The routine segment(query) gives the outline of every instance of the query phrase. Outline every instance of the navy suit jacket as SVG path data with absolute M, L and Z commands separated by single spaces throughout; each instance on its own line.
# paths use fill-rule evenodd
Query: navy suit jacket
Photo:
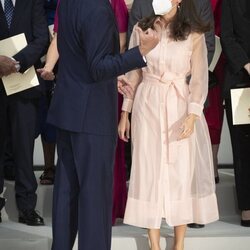
M 33 65 L 37 68 L 41 67 L 41 63 L 40 58 L 46 53 L 48 46 L 49 40 L 49 36 L 47 22 L 45 14 L 44 5 L 44 0 L 16 0 L 16 2 L 11 24 L 10 29 L 8 28 L 4 12 L 1 3 L 0 6 L 0 40 L 5 39 L 18 34 L 23 33 L 25 34 L 28 45 L 13 57 L 20 62 L 21 67 L 20 72 L 24 72 Z M 15 95 L 26 98 L 36 98 L 40 96 L 43 90 L 43 82 L 40 78 L 40 86 L 29 89 L 16 94 Z M 2 83 L 0 79 L 0 92 L 4 91 Z
M 58 48 L 60 56 L 57 84 L 51 104 L 48 116 L 48 122 L 62 129 L 74 132 L 81 132 L 100 135 L 117 135 L 117 82 L 116 77 L 138 67 L 144 67 L 145 63 L 137 47 L 130 50 L 121 55 L 119 53 L 119 36 L 115 18 L 109 0 L 72 0 L 70 1 L 60 1 L 59 11 Z

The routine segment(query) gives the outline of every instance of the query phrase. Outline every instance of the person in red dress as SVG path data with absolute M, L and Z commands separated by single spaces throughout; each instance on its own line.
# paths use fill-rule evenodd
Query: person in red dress
M 215 68 L 214 73 L 217 83 L 214 87 L 210 88 L 208 94 L 208 106 L 204 111 L 209 130 L 211 141 L 213 153 L 214 166 L 215 174 L 215 182 L 217 183 L 219 182 L 218 167 L 218 154 L 219 146 L 221 138 L 221 133 L 223 121 L 223 102 L 221 90 L 224 78 L 224 58 L 222 54 Z M 221 10 L 222 0 L 211 0 L 212 9 L 213 9 L 215 28 L 215 34 L 220 37 L 221 31 L 220 21 L 221 19 Z
M 125 154 L 125 146 L 123 141 L 118 138 L 116 151 L 114 168 L 113 197 L 112 221 L 113 226 L 115 224 L 116 218 L 123 218 L 124 216 L 125 209 L 127 197 L 126 177 Z M 116 18 L 120 37 L 120 51 L 123 52 L 126 50 L 126 34 L 128 27 L 128 11 L 124 0 L 111 0 L 111 4 Z M 121 109 L 123 98 L 119 93 L 118 100 L 118 111 Z M 120 112 L 118 112 L 118 121 L 120 118 Z

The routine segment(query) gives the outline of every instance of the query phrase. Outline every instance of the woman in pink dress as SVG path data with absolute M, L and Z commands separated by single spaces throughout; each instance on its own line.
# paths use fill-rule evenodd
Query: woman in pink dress
M 112 224 L 115 225 L 116 218 L 123 218 L 125 210 L 126 203 L 127 197 L 126 178 L 125 155 L 124 143 L 122 140 L 118 139 L 116 151 L 114 168 L 113 191 L 113 201 L 112 220 Z M 126 6 L 124 0 L 111 0 L 111 4 L 116 18 L 119 31 L 120 39 L 120 48 L 121 52 L 124 52 L 126 48 L 126 33 L 128 25 L 128 11 Z M 59 57 L 57 49 L 57 42 L 58 20 L 58 10 L 55 17 L 54 28 L 55 34 L 48 50 L 46 63 L 43 69 L 38 70 L 42 77 L 47 80 L 51 80 L 55 78 L 53 71 L 55 65 Z M 121 94 L 118 98 L 118 105 L 120 110 L 122 102 Z M 60 1 L 58 0 L 57 9 Z
M 131 129 L 132 139 L 132 165 L 128 197 L 124 219 L 124 223 L 140 227 L 147 228 L 152 250 L 160 250 L 160 228 L 163 217 L 169 225 L 174 227 L 175 238 L 173 250 L 183 250 L 187 223 L 207 224 L 218 219 L 218 211 L 215 190 L 213 162 L 210 138 L 206 121 L 203 114 L 203 107 L 208 91 L 208 76 L 207 51 L 203 32 L 208 31 L 208 26 L 202 24 L 198 17 L 192 0 L 157 0 L 152 3 L 155 13 L 161 15 L 148 18 L 141 21 L 138 26 L 146 30 L 150 23 L 157 32 L 160 38 L 160 42 L 146 57 L 147 67 L 133 71 L 127 74 L 123 80 L 122 90 L 129 84 L 134 91 L 135 95 L 125 96 L 123 103 L 121 118 L 118 129 L 120 138 L 126 141 L 129 136 L 129 124 L 128 113 L 132 111 Z M 130 42 L 130 47 L 137 46 L 139 42 L 137 28 L 135 26 Z

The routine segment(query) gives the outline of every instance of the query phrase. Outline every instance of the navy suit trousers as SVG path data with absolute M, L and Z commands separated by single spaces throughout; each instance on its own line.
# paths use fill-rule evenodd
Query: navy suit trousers
M 71 132 L 59 129 L 57 132 L 58 162 L 56 172 L 53 200 L 53 241 L 52 250 L 72 250 L 77 232 L 78 232 L 78 250 L 110 250 L 111 246 L 111 226 L 112 197 L 113 169 L 116 140 L 116 136 L 101 136 L 89 134 Z

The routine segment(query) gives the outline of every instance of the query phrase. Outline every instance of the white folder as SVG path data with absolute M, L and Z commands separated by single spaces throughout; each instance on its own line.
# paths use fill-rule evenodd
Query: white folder
M 233 124 L 236 125 L 246 124 L 250 124 L 250 87 L 246 88 L 231 89 L 231 96 L 232 108 L 232 112 Z
M 7 96 L 8 95 L 14 94 L 22 91 L 36 86 L 40 84 L 39 83 L 34 66 L 32 66 L 23 73 L 24 74 L 18 73 L 12 73 L 11 75 L 4 77 L 2 77 L 2 79 Z M 24 33 L 17 35 L 0 41 L 0 55 L 4 55 L 10 57 L 12 57 L 16 54 L 21 50 L 27 46 L 27 42 Z

